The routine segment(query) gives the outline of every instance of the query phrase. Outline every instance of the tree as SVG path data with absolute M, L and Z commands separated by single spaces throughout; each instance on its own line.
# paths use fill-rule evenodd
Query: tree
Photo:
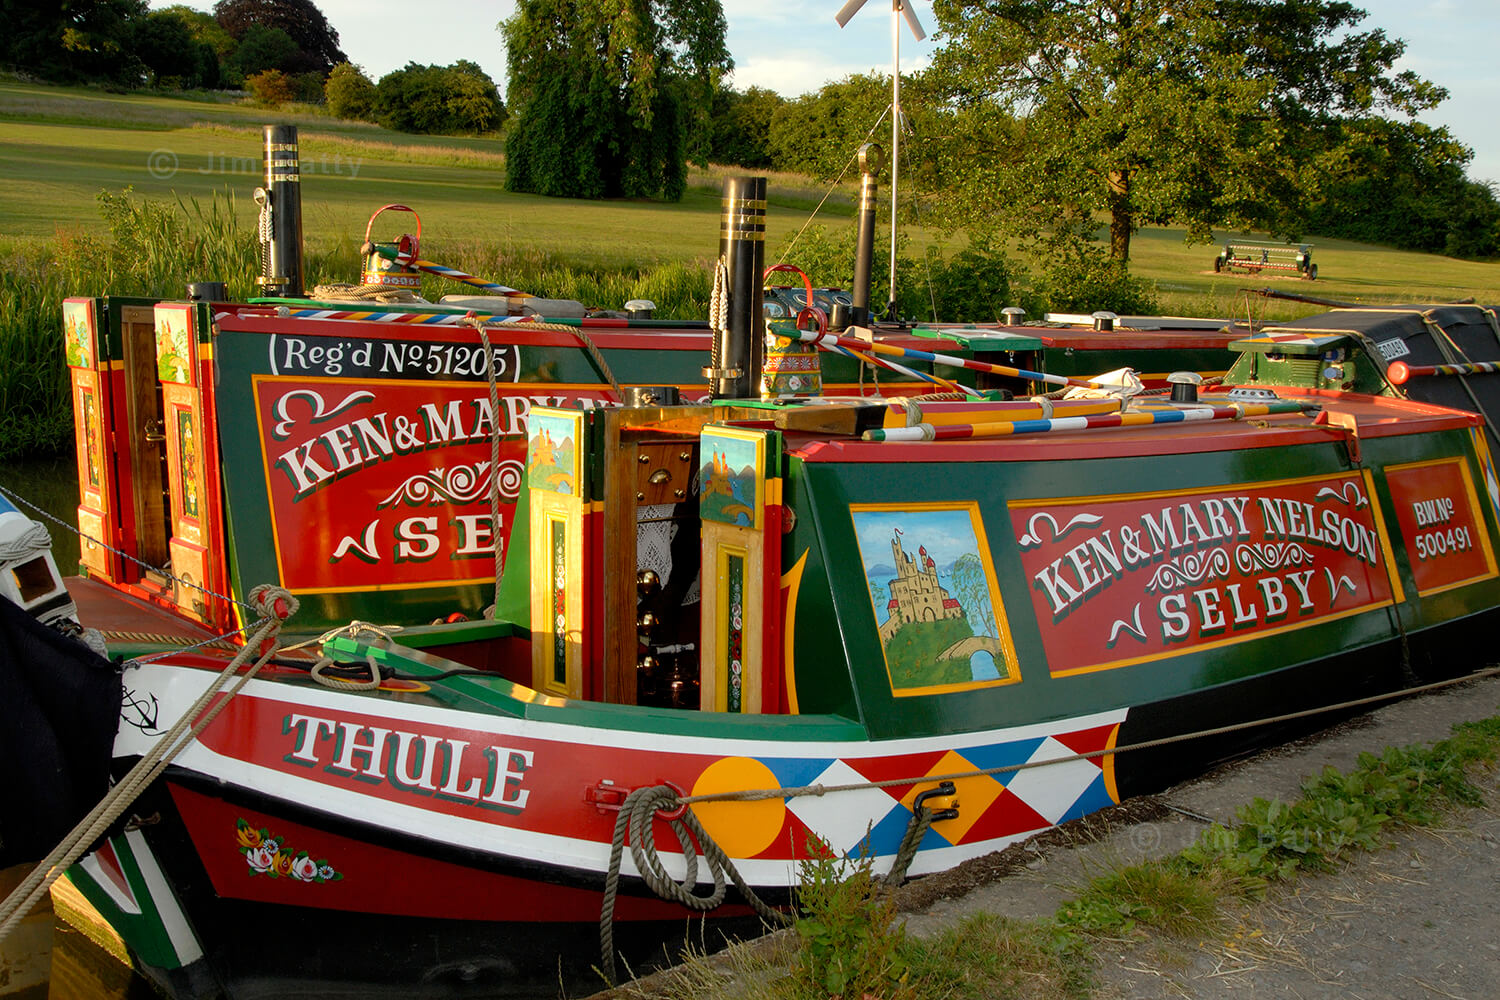
M 977 555 L 968 552 L 955 561 L 951 573 L 955 595 L 963 609 L 968 622 L 975 635 L 994 637 L 998 635 L 989 590 L 988 577 Z
M 719 77 L 732 66 L 724 40 L 726 27 L 720 0 L 633 0 L 613 5 L 594 0 L 519 0 L 515 14 L 501 25 L 509 53 L 508 95 L 516 118 L 507 140 L 507 186 L 512 190 L 566 197 L 681 197 L 686 185 L 686 162 L 690 152 L 706 155 L 710 143 L 709 114 Z
M 1308 227 L 1319 234 L 1459 257 L 1485 258 L 1500 254 L 1500 207 L 1489 185 L 1467 179 L 1464 170 L 1472 154 L 1444 129 L 1374 117 L 1345 124 L 1335 144 L 1337 155 L 1325 156 L 1319 165 L 1327 175 L 1308 216 Z
M 376 96 L 376 86 L 360 68 L 348 62 L 344 62 L 335 67 L 330 73 L 324 88 L 324 98 L 329 111 L 337 117 L 360 120 L 368 119 L 373 115 Z
M 806 94 L 775 109 L 769 123 L 767 144 L 775 168 L 830 180 L 840 173 L 861 144 L 867 141 L 881 142 L 882 132 L 888 138 L 891 85 L 888 77 L 857 74 L 825 85 L 815 93 Z
M 257 104 L 274 109 L 282 106 L 293 98 L 293 82 L 287 75 L 276 69 L 270 69 L 248 76 L 245 81 L 246 88 L 250 92 Z
M 196 45 L 199 65 L 197 85 L 206 88 L 218 87 L 226 83 L 225 74 L 238 43 L 209 13 L 191 8 L 181 4 L 176 4 L 153 12 L 153 16 L 168 15 L 175 16 L 186 28 Z
M 38 3 L 33 0 L 0 0 L 0 21 L 5 27 L 0 33 L 0 65 L 34 74 L 52 82 L 102 82 L 137 87 L 146 69 L 130 52 L 127 37 L 130 22 L 146 14 L 146 0 L 68 0 L 64 2 Z
M 742 93 L 721 85 L 715 93 L 711 118 L 711 142 L 708 157 L 712 162 L 760 169 L 769 168 L 772 164 L 769 142 L 772 117 L 787 102 L 776 92 L 761 87 L 751 87 Z
M 377 121 L 387 128 L 408 133 L 451 134 L 495 131 L 504 122 L 506 111 L 493 81 L 476 63 L 460 59 L 449 67 L 425 66 L 414 63 L 384 76 L 375 87 L 373 112 Z
M 339 46 L 339 36 L 312 0 L 219 0 L 214 7 L 214 17 L 229 34 L 242 42 L 253 26 L 281 30 L 295 43 L 297 53 L 281 68 L 291 73 L 315 71 L 325 76 L 335 65 L 348 61 Z
M 257 24 L 249 27 L 240 39 L 231 64 L 241 77 L 246 78 L 270 70 L 291 72 L 298 63 L 299 50 L 295 41 L 283 29 Z
M 155 11 L 130 21 L 127 35 L 132 52 L 144 65 L 150 76 L 150 82 L 157 86 L 194 86 L 199 82 L 203 69 L 198 45 L 184 21 L 172 11 Z
M 1028 226 L 1083 239 L 1092 235 L 1096 212 L 1109 218 L 1111 257 L 1126 262 L 1132 233 L 1142 224 L 1182 224 L 1192 239 L 1207 241 L 1213 228 L 1264 225 L 1285 233 L 1294 229 L 1314 175 L 1302 167 L 1325 150 L 1316 140 L 1328 120 L 1383 111 L 1412 114 L 1442 97 L 1441 90 L 1409 73 L 1390 73 L 1403 48 L 1379 31 L 1355 33 L 1364 12 L 1336 0 L 1305 0 L 1296 4 L 1245 0 L 999 0 L 976 6 L 960 0 L 937 0 L 934 10 L 949 42 L 935 57 L 933 71 L 958 122 L 946 149 L 933 153 L 954 170 L 958 197 L 943 199 L 954 221 L 1023 216 Z M 992 120 L 998 113 L 1014 120 L 1002 143 L 988 142 L 970 120 Z

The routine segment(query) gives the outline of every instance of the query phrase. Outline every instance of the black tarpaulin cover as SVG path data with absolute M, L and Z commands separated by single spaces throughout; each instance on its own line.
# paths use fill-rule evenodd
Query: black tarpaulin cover
M 71 638 L 43 625 L 9 600 L 0 597 L 0 765 L 7 772 L 0 788 L 0 867 L 41 860 L 107 792 L 113 744 L 120 715 L 122 683 L 118 667 Z

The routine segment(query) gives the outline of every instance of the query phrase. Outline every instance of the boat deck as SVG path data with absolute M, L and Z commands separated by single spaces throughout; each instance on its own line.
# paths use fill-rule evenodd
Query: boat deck
M 217 638 L 216 633 L 165 608 L 100 581 L 79 577 L 67 577 L 64 582 L 78 609 L 79 620 L 89 627 L 100 630 L 107 640 L 156 644 L 188 645 Z

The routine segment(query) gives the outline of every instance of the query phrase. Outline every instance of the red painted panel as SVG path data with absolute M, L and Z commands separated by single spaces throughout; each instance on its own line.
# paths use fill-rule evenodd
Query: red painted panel
M 269 903 L 377 914 L 470 920 L 554 922 L 598 920 L 601 892 L 479 870 L 297 824 L 271 814 L 240 809 L 228 803 L 176 785 L 168 787 L 195 847 L 219 896 Z M 663 900 L 621 896 L 616 905 L 619 920 L 678 919 L 684 910 Z
M 1227 644 L 1391 604 L 1396 598 L 1383 523 L 1363 475 L 1346 474 L 1197 490 L 1010 504 L 1011 520 L 1051 672 L 1056 675 L 1110 668 Z
M 493 414 L 486 385 L 472 382 L 384 382 L 378 395 L 359 380 L 257 375 L 253 380 L 277 554 L 284 585 L 294 591 L 325 591 L 399 584 L 404 586 L 493 579 L 495 537 L 503 548 L 513 527 L 510 515 L 524 479 L 526 413 L 534 402 L 562 405 L 608 397 L 605 388 L 558 386 L 539 396 L 535 386 L 501 385 L 499 414 Z M 498 474 L 502 507 L 500 526 L 490 525 L 490 437 L 497 420 L 502 436 Z
M 1387 469 L 1386 477 L 1418 593 L 1427 594 L 1496 576 L 1495 560 L 1482 517 L 1477 516 L 1477 498 L 1463 458 L 1454 458 Z

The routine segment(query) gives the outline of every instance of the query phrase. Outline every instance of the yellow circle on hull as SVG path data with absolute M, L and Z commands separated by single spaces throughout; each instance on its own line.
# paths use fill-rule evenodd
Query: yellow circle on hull
M 771 845 L 784 824 L 786 809 L 781 797 L 751 801 L 727 800 L 693 804 L 691 808 L 707 832 L 732 859 L 754 857 Z M 732 757 L 719 760 L 704 770 L 695 783 L 691 792 L 692 796 L 750 790 L 780 788 L 780 782 L 765 764 L 752 758 Z

